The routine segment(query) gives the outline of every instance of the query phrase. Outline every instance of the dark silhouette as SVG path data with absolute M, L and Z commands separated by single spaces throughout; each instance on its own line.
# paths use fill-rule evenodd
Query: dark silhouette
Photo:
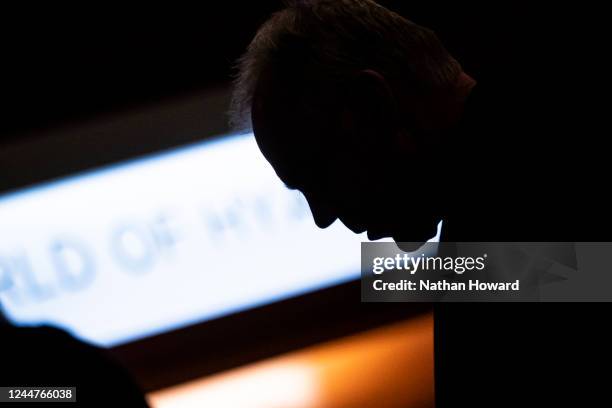
M 534 35 L 529 42 L 507 51 L 505 63 L 472 78 L 446 50 L 435 34 L 368 0 L 295 1 L 264 24 L 240 61 L 233 107 L 234 124 L 252 127 L 261 151 L 288 187 L 303 191 L 318 226 L 325 228 L 338 218 L 355 233 L 367 231 L 370 238 L 392 237 L 397 241 L 413 242 L 412 248 L 434 235 L 437 222 L 443 220 L 443 241 L 568 241 L 597 240 L 594 232 L 605 224 L 606 200 L 596 175 L 601 174 L 603 161 L 596 147 L 585 139 L 589 130 L 587 99 L 579 97 L 584 83 L 572 80 L 578 73 L 568 55 L 577 56 L 561 32 L 551 44 Z M 494 406 L 502 402 L 564 401 L 568 395 L 558 393 L 559 387 L 583 398 L 593 390 L 586 377 L 576 377 L 593 369 L 593 361 L 610 358 L 606 348 L 588 350 L 578 327 L 598 336 L 596 344 L 603 345 L 603 330 L 596 314 L 573 315 L 566 305 L 502 304 L 447 304 L 436 306 L 436 397 L 438 406 Z M 528 23 L 516 22 L 518 42 L 527 37 Z M 578 167 L 577 160 L 588 152 L 589 162 Z M 556 54 L 552 44 L 563 44 L 564 54 Z M 579 204 L 589 196 L 589 212 Z M 580 344 L 580 352 L 570 346 Z
M 148 407 L 147 403 L 142 392 L 124 369 L 107 354 L 105 350 L 83 343 L 62 330 L 46 326 L 21 328 L 13 326 L 3 319 L 0 312 L 0 343 L 3 351 L 0 378 L 1 386 L 43 386 L 76 387 L 76 403 L 66 403 L 66 406 L 101 407 Z

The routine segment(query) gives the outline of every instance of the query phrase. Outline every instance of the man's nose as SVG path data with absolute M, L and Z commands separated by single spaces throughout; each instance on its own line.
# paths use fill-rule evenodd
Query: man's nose
M 306 199 L 311 210 L 315 223 L 318 227 L 323 229 L 328 227 L 338 218 L 335 212 L 329 204 L 314 194 L 310 193 L 303 193 Z

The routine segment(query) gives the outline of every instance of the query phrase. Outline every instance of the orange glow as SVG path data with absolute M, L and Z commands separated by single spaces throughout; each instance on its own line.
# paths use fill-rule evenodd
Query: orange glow
M 153 408 L 188 408 L 192 407 L 239 408 L 307 408 L 374 407 L 386 408 L 403 407 L 434 407 L 433 355 L 433 314 L 428 314 L 410 320 L 317 345 L 223 373 L 154 392 L 147 396 Z

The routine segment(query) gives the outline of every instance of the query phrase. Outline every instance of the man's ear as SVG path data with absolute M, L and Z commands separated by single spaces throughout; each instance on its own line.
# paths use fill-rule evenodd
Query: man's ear
M 359 137 L 366 146 L 376 139 L 380 143 L 382 138 L 394 137 L 398 130 L 398 105 L 393 92 L 387 80 L 383 75 L 372 69 L 366 69 L 358 72 L 352 77 L 347 86 L 341 122 L 342 132 L 353 137 Z

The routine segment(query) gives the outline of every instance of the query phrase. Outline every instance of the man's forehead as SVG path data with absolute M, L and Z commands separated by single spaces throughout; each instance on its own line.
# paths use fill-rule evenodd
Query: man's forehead
M 276 75 L 272 69 L 264 69 L 259 77 L 253 94 L 252 111 L 252 115 L 257 117 L 257 119 L 266 121 L 266 125 L 270 127 L 274 124 L 282 125 L 284 121 L 297 120 L 298 112 L 297 108 L 299 96 L 299 91 L 294 86 L 290 85 L 290 82 L 282 78 L 286 75 Z
M 262 72 L 253 95 L 251 111 L 254 134 L 260 149 L 268 161 L 273 165 L 280 177 L 284 179 L 281 174 L 287 174 L 296 173 L 299 178 L 304 171 L 312 171 L 323 158 L 327 157 L 332 149 L 334 135 L 329 120 L 330 111 L 324 112 L 317 106 L 321 101 L 311 94 L 305 97 L 304 83 L 297 84 L 288 78 L 286 73 L 280 73 L 268 69 Z M 306 103 L 305 99 L 309 99 L 310 103 Z
M 271 80 L 269 76 L 264 76 L 260 80 L 253 96 L 251 115 L 253 130 L 257 143 L 262 153 L 274 168 L 279 178 L 288 185 L 293 186 L 296 178 L 296 172 L 304 171 L 304 157 L 300 157 L 300 146 L 306 136 L 303 131 L 303 127 L 299 126 L 299 120 L 296 116 L 293 107 L 295 106 L 288 93 L 279 91 L 275 81 Z
M 251 117 L 255 134 L 261 149 L 289 150 L 297 144 L 305 144 L 311 141 L 311 135 L 314 129 L 307 119 L 302 108 L 300 92 L 288 83 L 274 75 L 273 70 L 265 70 L 259 79 L 253 95 L 251 110 Z
M 280 150 L 286 150 L 288 140 L 296 138 L 296 129 L 295 125 L 297 121 L 290 109 L 286 108 L 291 102 L 279 103 L 278 95 L 273 95 L 262 89 L 257 92 L 254 96 L 251 114 L 253 129 L 259 147 L 266 156 Z

